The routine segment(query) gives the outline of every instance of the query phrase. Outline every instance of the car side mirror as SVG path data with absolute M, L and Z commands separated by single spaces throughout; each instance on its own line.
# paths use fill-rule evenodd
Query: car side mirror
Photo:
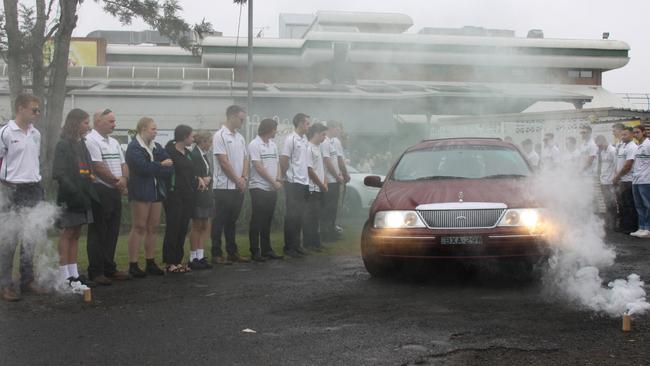
M 383 184 L 383 183 L 380 176 L 370 175 L 371 176 L 366 176 L 364 179 L 364 185 L 371 187 L 381 188 Z

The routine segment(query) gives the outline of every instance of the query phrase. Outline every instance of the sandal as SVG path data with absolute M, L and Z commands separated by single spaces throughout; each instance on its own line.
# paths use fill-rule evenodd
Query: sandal
M 183 264 L 174 265 L 172 264 L 173 265 L 168 265 L 166 268 L 166 272 L 171 273 L 184 273 L 191 272 L 191 269 L 185 265 Z
M 166 272 L 169 273 L 184 273 L 183 269 L 181 265 L 175 265 L 171 264 L 173 265 L 168 265 L 166 268 Z

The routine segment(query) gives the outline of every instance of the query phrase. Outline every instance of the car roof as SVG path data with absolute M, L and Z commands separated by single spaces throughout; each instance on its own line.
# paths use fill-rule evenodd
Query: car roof
M 507 147 L 517 149 L 516 146 L 511 143 L 505 142 L 498 138 L 465 137 L 459 137 L 457 138 L 427 139 L 423 140 L 417 144 L 413 145 L 406 150 L 407 152 L 416 150 L 427 149 L 435 147 L 448 146 L 473 145 L 482 146 L 496 146 Z

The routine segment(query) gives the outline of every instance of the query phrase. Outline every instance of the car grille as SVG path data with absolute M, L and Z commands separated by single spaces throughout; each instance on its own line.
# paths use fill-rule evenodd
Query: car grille
M 430 228 L 485 228 L 495 226 L 505 209 L 498 209 L 483 209 L 461 210 L 425 210 L 419 211 L 420 214 Z

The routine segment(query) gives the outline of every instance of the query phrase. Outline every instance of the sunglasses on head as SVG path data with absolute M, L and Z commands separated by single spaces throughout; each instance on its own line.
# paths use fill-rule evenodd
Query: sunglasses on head
M 101 113 L 101 117 L 102 116 L 112 113 L 112 110 L 111 110 L 107 108 L 108 109 L 106 109 Z

